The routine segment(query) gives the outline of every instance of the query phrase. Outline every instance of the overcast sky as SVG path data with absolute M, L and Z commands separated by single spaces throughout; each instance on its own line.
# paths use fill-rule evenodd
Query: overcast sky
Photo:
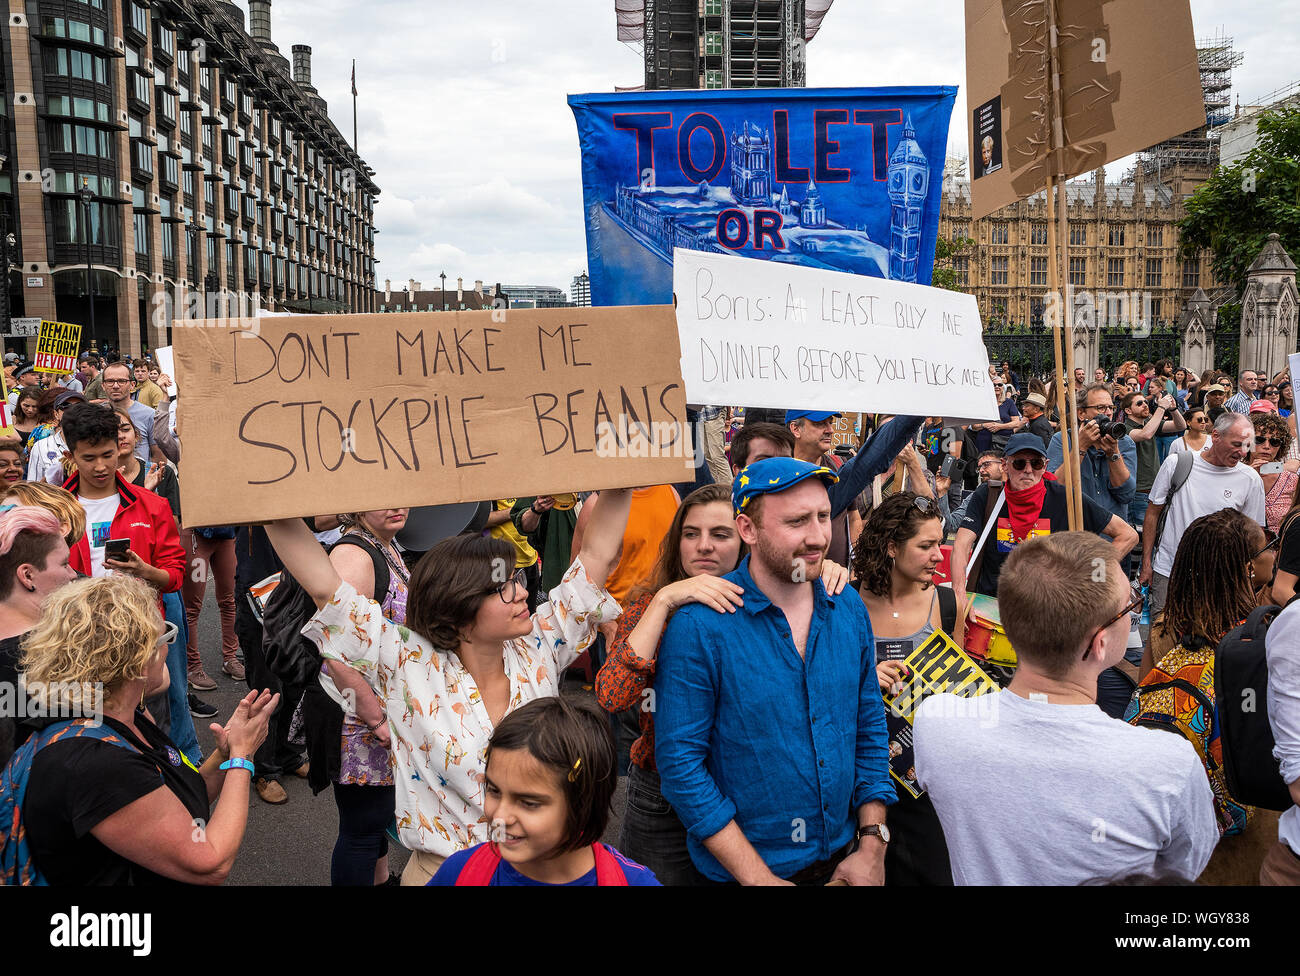
M 615 39 L 614 0 L 309 0 L 273 0 L 272 38 L 287 58 L 295 42 L 313 47 L 313 81 L 339 130 L 351 138 L 350 61 L 357 59 L 359 148 L 382 191 L 376 208 L 378 284 L 391 277 L 395 287 L 413 277 L 434 288 L 440 271 L 454 280 L 557 285 L 567 291 L 572 277 L 586 266 L 580 167 L 575 125 L 565 95 L 636 85 L 644 80 L 641 57 Z M 965 143 L 963 4 L 958 0 L 912 0 L 887 7 L 879 0 L 837 0 L 808 51 L 808 86 L 947 84 L 959 86 L 949 145 L 960 148 Z M 1234 73 L 1234 94 L 1245 103 L 1300 79 L 1294 56 L 1300 48 L 1300 5 L 1291 0 L 1190 0 L 1198 39 L 1221 31 L 1233 37 L 1246 60 Z

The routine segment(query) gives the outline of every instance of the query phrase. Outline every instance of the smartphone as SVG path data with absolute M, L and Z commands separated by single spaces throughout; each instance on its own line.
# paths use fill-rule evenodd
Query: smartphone
M 1262 464 L 1258 470 L 1260 475 L 1275 474 L 1282 472 L 1284 468 L 1284 463 L 1279 461 Z
M 852 446 L 847 444 L 839 444 L 834 447 L 833 453 L 846 460 L 850 459 L 854 456 L 854 452 Z
M 130 539 L 122 538 L 124 539 L 110 539 L 105 542 L 105 559 L 121 560 L 125 559 L 127 553 L 130 549 Z
M 965 468 L 965 462 L 949 454 L 942 463 L 939 473 L 940 476 L 948 478 L 952 481 L 960 480 Z

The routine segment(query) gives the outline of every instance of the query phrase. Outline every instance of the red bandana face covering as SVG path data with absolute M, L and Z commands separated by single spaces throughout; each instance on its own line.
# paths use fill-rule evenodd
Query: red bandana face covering
M 1009 486 L 1005 488 L 1008 516 L 1014 538 L 1019 542 L 1027 538 L 1041 515 L 1045 494 L 1047 479 L 1055 480 L 1051 473 L 1045 471 L 1043 478 L 1030 488 L 1013 490 Z

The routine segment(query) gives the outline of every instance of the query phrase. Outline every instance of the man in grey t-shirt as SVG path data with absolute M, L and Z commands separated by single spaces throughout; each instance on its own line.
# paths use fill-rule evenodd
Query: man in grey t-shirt
M 1068 885 L 1138 876 L 1194 880 L 1206 866 L 1219 837 L 1207 775 L 1191 742 L 1165 731 L 1135 727 L 1106 716 L 1096 705 L 1098 675 L 1125 656 L 1132 612 L 1141 608 L 1109 545 L 1090 533 L 1066 532 L 1024 541 L 1008 558 L 1000 576 L 999 607 L 1008 638 L 1018 652 L 1018 668 L 1008 688 L 973 700 L 942 693 L 924 700 L 914 720 L 916 782 L 930 794 L 947 842 L 954 880 L 957 885 Z

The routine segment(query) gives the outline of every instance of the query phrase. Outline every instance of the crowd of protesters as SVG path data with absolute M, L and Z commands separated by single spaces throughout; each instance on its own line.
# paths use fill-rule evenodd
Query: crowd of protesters
M 248 526 L 181 526 L 182 431 L 177 428 L 175 384 L 151 361 L 82 356 L 73 375 L 41 374 L 11 353 L 4 358 L 12 434 L 0 447 L 0 684 L 15 707 L 0 716 L 0 843 L 9 884 L 221 884 L 240 852 L 251 794 L 274 806 L 290 800 L 281 778 L 300 775 L 338 807 L 329 878 L 334 885 L 1083 884 L 1152 881 L 1300 883 L 1300 812 L 1257 809 L 1233 796 L 1224 773 L 1221 715 L 1214 699 L 1215 648 L 1259 606 L 1286 606 L 1300 588 L 1300 450 L 1290 376 L 1245 369 L 1235 376 L 1132 361 L 1070 378 L 1079 439 L 1063 428 L 1056 387 L 1005 362 L 989 367 L 999 419 L 989 422 L 707 406 L 692 411 L 700 456 L 694 483 L 487 501 L 469 529 L 416 551 L 400 544 L 409 509 L 331 513 Z M 973 700 L 933 693 L 912 716 L 914 767 L 898 778 L 885 700 L 915 678 L 903 661 L 943 633 L 987 668 L 999 689 Z M 1288 607 L 1268 631 L 1268 711 L 1281 778 L 1300 801 L 1300 609 Z M 248 689 L 232 716 L 209 724 L 202 746 L 194 721 L 219 718 L 202 696 L 228 681 Z M 1013 667 L 984 663 L 976 632 L 999 626 L 1016 654 Z M 221 643 L 203 647 L 197 625 L 210 582 L 215 592 Z M 1064 477 L 1077 453 L 1083 524 L 1072 532 Z M 606 840 L 616 790 L 627 793 L 620 833 Z M 388 865 L 393 840 L 410 852 L 399 877 Z

